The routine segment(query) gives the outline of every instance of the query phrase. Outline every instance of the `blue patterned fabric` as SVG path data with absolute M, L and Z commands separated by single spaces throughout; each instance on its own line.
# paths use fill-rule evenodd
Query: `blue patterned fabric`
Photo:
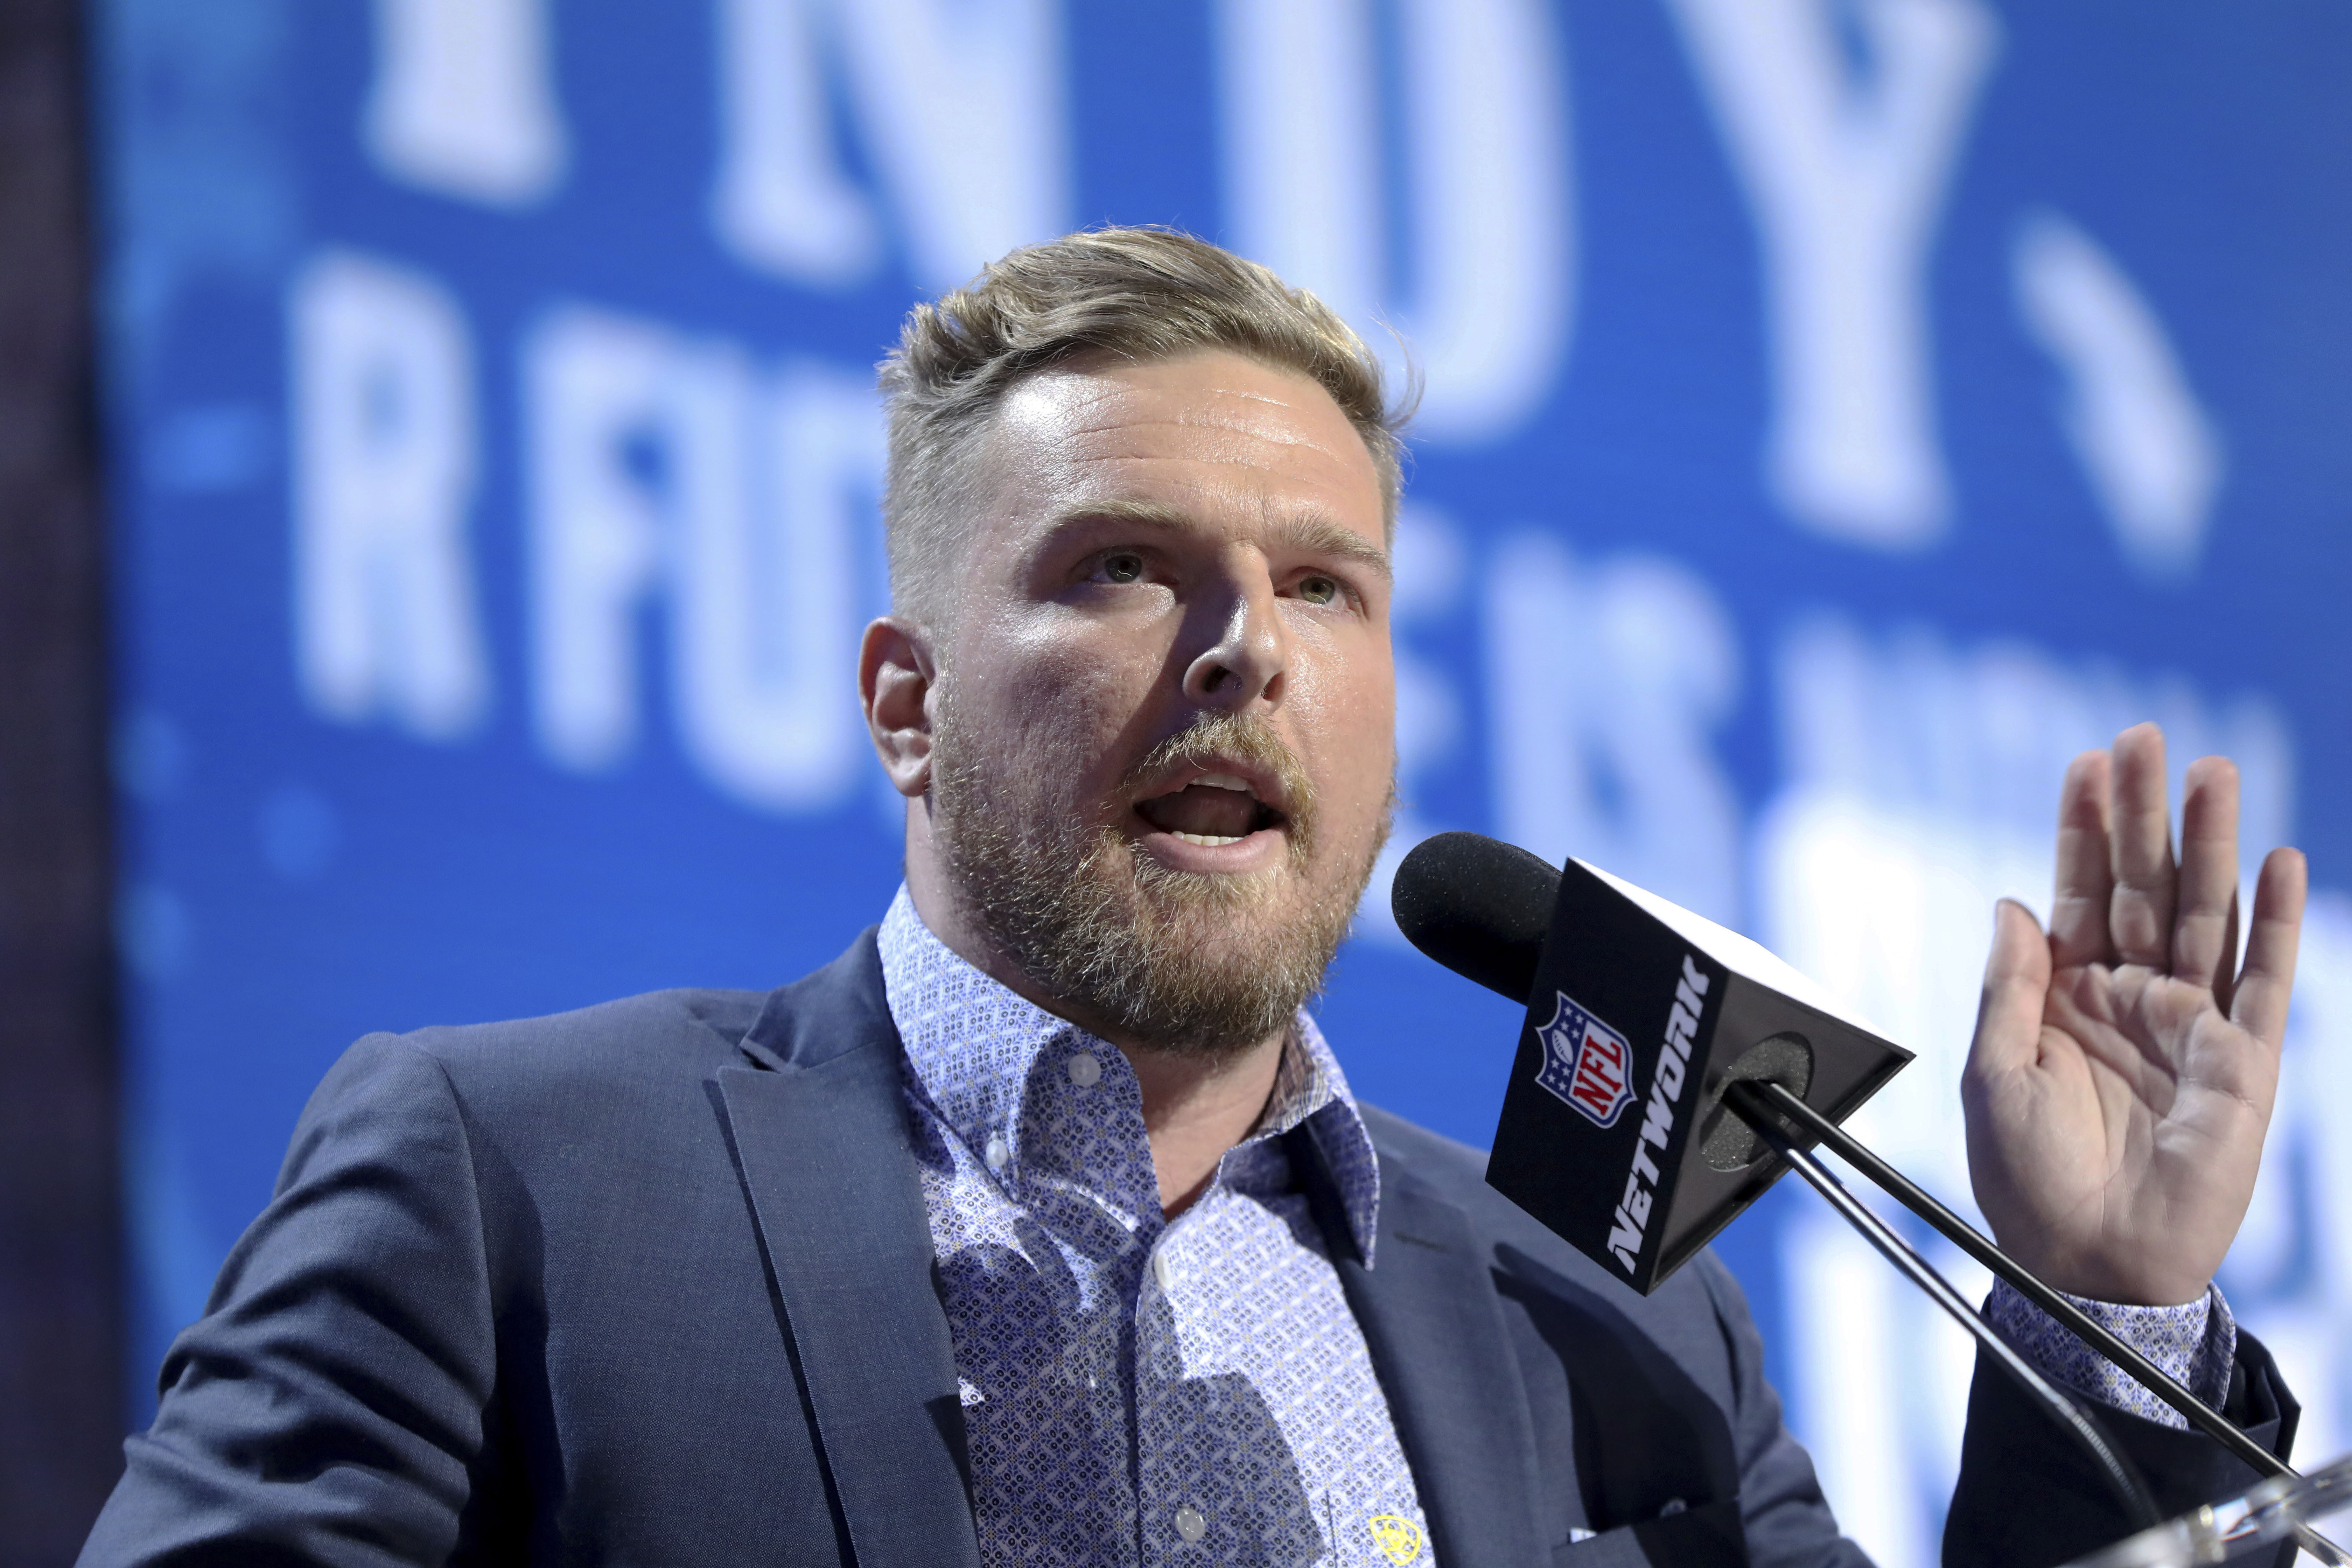
M 2137 1350 L 2206 1404 L 2218 1409 L 2224 1404 L 2238 1337 L 2234 1321 L 2217 1286 L 2198 1300 L 2172 1307 L 2131 1306 L 2066 1297 L 2099 1324 Z M 1985 1308 L 1987 1319 L 2043 1374 L 2111 1406 L 2177 1429 L 2188 1430 L 2187 1420 L 2004 1282 L 1996 1282 Z
M 1258 1130 L 1223 1158 L 1210 1188 L 1173 1223 L 1163 1221 L 1137 1080 L 1119 1050 L 1029 1003 L 954 955 L 924 925 L 902 888 L 878 933 L 888 1005 L 908 1053 L 907 1102 L 964 1405 L 982 1554 L 989 1564 L 1434 1563 L 1424 1518 L 1381 1387 L 1280 1134 L 1303 1125 L 1336 1186 L 1358 1247 L 1370 1260 L 1380 1194 L 1375 1152 L 1339 1068 L 1311 1019 L 1300 1014 Z

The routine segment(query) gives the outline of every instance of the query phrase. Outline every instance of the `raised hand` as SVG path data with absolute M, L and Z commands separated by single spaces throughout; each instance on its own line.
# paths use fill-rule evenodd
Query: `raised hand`
M 2188 1302 L 2203 1293 L 2237 1233 L 2251 1197 L 2274 1095 L 2305 892 L 2306 865 L 2297 850 L 2273 849 L 2260 872 L 2243 969 L 2236 970 L 2238 772 L 2226 758 L 2206 757 L 2188 768 L 2179 860 L 2171 847 L 2162 734 L 2147 723 L 2074 761 L 2062 791 L 2053 919 L 2047 936 L 2027 910 L 2001 901 L 1962 1092 L 1973 1191 L 1999 1242 L 2025 1266 L 2060 1289 L 2105 1300 L 2149 1305 Z

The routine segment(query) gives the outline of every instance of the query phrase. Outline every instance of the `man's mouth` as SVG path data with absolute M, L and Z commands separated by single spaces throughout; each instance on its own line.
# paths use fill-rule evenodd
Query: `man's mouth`
M 1233 773 L 1213 772 L 1196 775 L 1181 787 L 1138 802 L 1134 810 L 1149 826 L 1192 844 L 1212 848 L 1237 843 L 1257 832 L 1287 826 L 1286 814 L 1259 799 L 1258 786 Z

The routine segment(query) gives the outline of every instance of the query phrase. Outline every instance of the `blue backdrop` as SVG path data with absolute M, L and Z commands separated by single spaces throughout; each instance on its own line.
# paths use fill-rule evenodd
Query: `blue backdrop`
M 1753 933 L 1843 993 L 1922 1059 L 1864 1121 L 1897 1160 L 1964 1205 L 1954 1089 L 1996 892 L 2046 907 L 2052 806 L 2066 757 L 2143 717 L 2246 766 L 2249 844 L 2303 843 L 2320 889 L 2265 1184 L 2223 1284 L 2305 1392 L 2307 1457 L 2352 1443 L 2352 1350 L 2336 1310 L 2352 1279 L 2352 1173 L 2313 1113 L 2352 1079 L 2352 751 L 2338 648 L 2352 562 L 2352 16 L 2335 5 L 1868 0 L 104 0 L 96 12 L 109 278 L 130 1164 L 140 1383 L 261 1203 L 309 1087 L 358 1033 L 552 1010 L 674 984 L 770 987 L 830 957 L 886 905 L 899 830 L 853 707 L 852 644 L 881 600 L 871 368 L 907 307 L 1014 244 L 1101 221 L 1172 223 L 1231 244 L 1322 292 L 1426 377 L 1399 552 L 1402 847 L 1433 828 L 1467 826 L 1598 863 Z M 1775 1344 L 1775 1370 L 1848 1526 L 1890 1564 L 1932 1563 L 1969 1352 L 1796 1193 L 1779 1193 L 1725 1241 Z M 1320 1007 L 1360 1093 L 1474 1143 L 1489 1135 L 1517 1016 L 1409 952 L 1382 921 L 1383 877 Z

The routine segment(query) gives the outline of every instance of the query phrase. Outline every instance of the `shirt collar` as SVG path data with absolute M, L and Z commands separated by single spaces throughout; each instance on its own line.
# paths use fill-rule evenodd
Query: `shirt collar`
M 1118 1188 L 1102 1194 L 1142 1220 L 1159 1215 L 1136 1080 L 1119 1049 L 1022 997 L 954 953 L 926 926 L 902 884 L 877 934 L 887 997 L 915 1082 L 948 1125 L 1004 1180 L 1063 1177 Z M 1221 1182 L 1255 1149 L 1304 1125 L 1333 1183 L 1360 1256 L 1370 1262 L 1378 1217 L 1379 1179 L 1375 1150 L 1339 1064 L 1311 1016 L 1300 1010 L 1286 1045 L 1266 1109 L 1252 1135 L 1220 1164 Z M 1053 1114 L 1053 1106 L 1081 1076 L 1096 1079 L 1087 1089 L 1100 1112 L 1085 1120 L 1086 1135 L 1072 1136 L 1069 1119 Z

